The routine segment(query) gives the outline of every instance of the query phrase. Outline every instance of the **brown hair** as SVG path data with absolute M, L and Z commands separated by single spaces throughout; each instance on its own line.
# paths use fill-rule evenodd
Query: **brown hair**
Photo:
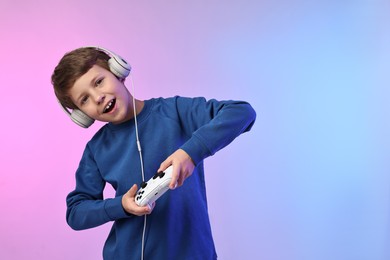
M 56 67 L 52 75 L 51 80 L 54 90 L 56 96 L 60 103 L 65 106 L 72 109 L 78 108 L 72 101 L 69 96 L 69 91 L 73 86 L 76 80 L 77 80 L 89 70 L 93 65 L 97 65 L 109 70 L 108 61 L 110 57 L 107 54 L 92 47 L 86 47 L 77 49 L 65 54 Z

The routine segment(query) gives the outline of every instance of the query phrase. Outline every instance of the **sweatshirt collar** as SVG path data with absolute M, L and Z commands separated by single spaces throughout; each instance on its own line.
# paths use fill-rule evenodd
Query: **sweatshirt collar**
M 140 113 L 137 114 L 137 119 L 138 125 L 144 121 L 148 116 L 150 112 L 154 102 L 154 99 L 149 99 L 151 100 L 144 100 L 144 106 Z M 129 120 L 119 124 L 108 123 L 107 125 L 109 129 L 114 130 L 119 130 L 125 128 L 133 128 L 134 126 L 135 121 L 133 117 L 132 119 Z

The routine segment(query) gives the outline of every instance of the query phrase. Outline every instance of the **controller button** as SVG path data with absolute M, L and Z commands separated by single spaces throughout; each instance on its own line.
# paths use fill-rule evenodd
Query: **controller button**
M 160 178 L 163 178 L 165 174 L 165 172 L 160 172 L 159 175 Z
M 142 182 L 140 186 L 143 188 L 145 188 L 147 186 L 147 182 Z

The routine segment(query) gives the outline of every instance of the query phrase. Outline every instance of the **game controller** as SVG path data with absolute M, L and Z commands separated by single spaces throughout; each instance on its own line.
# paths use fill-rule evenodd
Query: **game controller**
M 138 206 L 144 206 L 148 205 L 150 206 L 168 190 L 172 177 L 173 167 L 169 166 L 165 171 L 159 172 L 154 175 L 149 181 L 141 183 L 140 188 L 136 194 L 135 201 Z

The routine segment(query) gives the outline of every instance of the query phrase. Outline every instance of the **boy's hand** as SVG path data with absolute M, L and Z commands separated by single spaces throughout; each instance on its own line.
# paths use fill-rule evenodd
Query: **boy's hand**
M 159 170 L 158 168 L 158 172 L 163 171 L 171 165 L 173 166 L 173 168 L 172 179 L 169 186 L 170 189 L 175 189 L 176 187 L 176 182 L 178 187 L 182 186 L 185 180 L 186 179 L 191 176 L 195 166 L 191 158 L 184 150 L 180 149 L 178 149 L 163 162 L 161 164 Z
M 127 212 L 134 215 L 141 216 L 146 214 L 150 214 L 153 210 L 155 205 L 155 203 L 152 204 L 152 208 L 147 205 L 142 207 L 138 206 L 135 202 L 135 196 L 137 192 L 138 188 L 136 184 L 134 184 L 129 190 L 129 191 L 122 196 L 122 206 L 126 212 Z

